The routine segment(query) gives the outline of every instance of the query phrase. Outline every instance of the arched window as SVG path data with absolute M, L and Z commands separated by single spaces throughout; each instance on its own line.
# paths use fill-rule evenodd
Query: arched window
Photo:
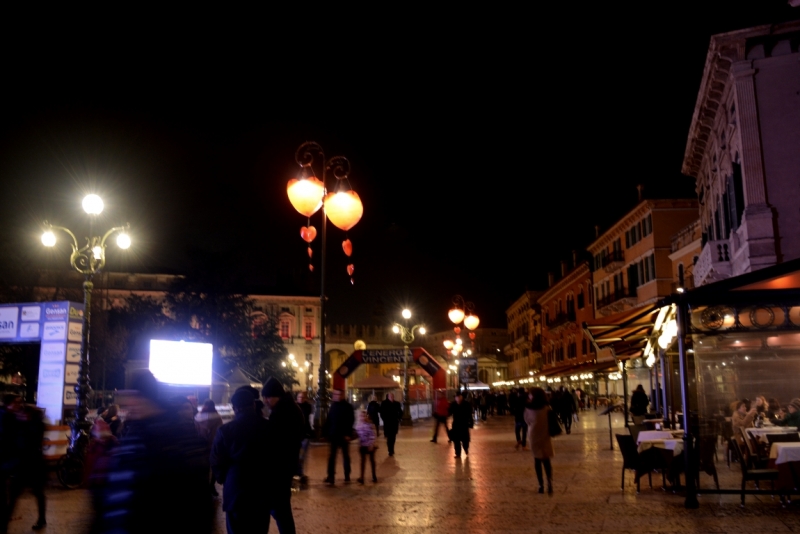
M 583 289 L 583 288 L 582 284 L 579 288 L 577 298 L 577 303 L 578 309 L 584 309 L 585 305 L 585 297 Z

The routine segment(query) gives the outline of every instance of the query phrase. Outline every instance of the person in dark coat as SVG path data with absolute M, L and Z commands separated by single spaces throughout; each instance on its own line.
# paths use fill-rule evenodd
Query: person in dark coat
M 13 431 L 14 463 L 9 472 L 10 478 L 8 502 L 2 532 L 6 531 L 7 526 L 15 510 L 16 502 L 26 487 L 30 487 L 36 498 L 38 513 L 37 522 L 33 525 L 32 530 L 40 530 L 46 527 L 46 503 L 44 489 L 47 478 L 47 467 L 43 456 L 42 445 L 45 427 L 42 410 L 23 404 L 21 397 L 15 397 L 8 408 L 15 418 Z
M 469 429 L 473 427 L 473 413 L 472 408 L 469 403 L 464 400 L 463 394 L 460 390 L 456 395 L 454 400 L 450 405 L 449 413 L 452 417 L 451 432 L 451 438 L 454 444 L 455 450 L 455 458 L 461 458 L 461 448 L 468 455 L 469 444 L 470 440 L 470 433 Z
M 525 407 L 527 394 L 525 392 L 524 388 L 519 388 L 519 392 L 511 392 L 514 394 L 510 398 L 510 408 L 515 420 L 515 427 L 516 447 L 517 451 L 521 446 L 524 451 L 527 447 L 527 440 L 528 426 L 524 418 Z
M 575 399 L 567 389 L 562 386 L 559 389 L 557 401 L 557 407 L 558 413 L 567 434 L 571 434 L 571 427 L 574 413 L 576 413 L 576 408 Z
M 634 390 L 634 391 L 631 397 L 630 411 L 633 416 L 644 416 L 647 412 L 649 405 L 649 400 L 641 384 Z
M 270 506 L 270 483 L 274 476 L 275 461 L 270 455 L 271 423 L 256 412 L 254 396 L 248 391 L 238 391 L 230 398 L 235 413 L 234 420 L 221 426 L 216 434 L 211 452 L 211 467 L 215 478 L 223 487 L 223 509 L 226 513 L 227 534 L 241 534 L 268 530 L 269 514 L 264 514 L 264 509 Z M 193 532 L 187 529 L 180 532 Z
M 160 400 L 158 382 L 149 370 L 141 369 L 134 372 L 131 381 L 133 390 L 120 395 L 120 403 L 127 411 L 124 435 L 114 453 L 98 519 L 102 524 L 98 531 L 125 534 L 151 534 L 154 530 L 154 518 L 157 518 L 159 531 L 167 532 L 210 533 L 214 511 L 212 497 L 208 490 L 209 451 L 207 444 L 197 434 L 192 420 L 185 422 L 170 406 Z
M 349 444 L 353 437 L 355 418 L 354 408 L 344 398 L 343 391 L 335 388 L 332 392 L 332 401 L 325 424 L 324 433 L 330 444 L 330 450 L 328 464 L 328 475 L 324 481 L 330 485 L 334 485 L 335 479 L 335 467 L 337 451 L 341 447 L 344 466 L 345 482 L 349 482 L 351 469 L 349 450 Z
M 314 409 L 312 405 L 307 398 L 306 392 L 302 391 L 297 394 L 297 403 L 303 413 L 305 430 L 304 437 L 301 442 L 300 454 L 298 459 L 298 463 L 296 475 L 300 478 L 300 484 L 307 485 L 308 481 L 308 477 L 305 473 L 305 464 L 307 456 L 308 447 L 313 436 L 313 430 L 311 426 L 311 420 Z
M 402 419 L 403 411 L 401 404 L 394 400 L 394 393 L 388 393 L 386 399 L 381 403 L 380 414 L 384 424 L 384 433 L 387 441 L 388 455 L 393 457 L 394 453 L 396 440 L 399 430 L 400 420 Z
M 275 463 L 275 472 L 273 476 L 273 482 L 269 484 L 271 496 L 271 514 L 275 519 L 281 534 L 291 534 L 296 531 L 291 506 L 291 496 L 292 482 L 298 463 L 301 444 L 306 432 L 302 410 L 277 379 L 270 377 L 263 387 L 261 394 L 263 401 L 269 409 L 269 422 L 271 423 L 270 456 Z
M 379 433 L 380 427 L 380 403 L 378 403 L 374 395 L 373 395 L 367 407 L 367 414 L 371 421 L 375 426 L 376 433 L 376 437 L 380 435 Z

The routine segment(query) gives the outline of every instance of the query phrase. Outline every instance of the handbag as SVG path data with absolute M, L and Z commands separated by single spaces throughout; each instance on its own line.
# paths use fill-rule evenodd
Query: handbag
M 562 432 L 562 428 L 557 415 L 552 409 L 548 409 L 548 431 L 550 436 L 553 437 L 559 436 Z

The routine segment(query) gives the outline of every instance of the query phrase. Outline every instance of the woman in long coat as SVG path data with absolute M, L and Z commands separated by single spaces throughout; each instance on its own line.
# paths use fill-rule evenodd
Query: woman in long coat
M 549 494 L 553 494 L 552 483 L 552 469 L 550 459 L 554 456 L 554 452 L 549 430 L 549 413 L 551 409 L 547 401 L 546 395 L 543 389 L 535 387 L 528 393 L 528 401 L 525 406 L 524 419 L 528 426 L 528 439 L 534 458 L 536 475 L 539 483 L 539 493 L 544 493 L 544 488 L 542 467 L 547 477 L 547 490 Z

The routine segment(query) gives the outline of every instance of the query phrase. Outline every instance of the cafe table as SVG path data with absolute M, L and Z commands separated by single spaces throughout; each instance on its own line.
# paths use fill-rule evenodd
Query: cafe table
M 769 462 L 771 467 L 774 466 L 778 471 L 778 479 L 776 483 L 776 489 L 794 490 L 800 487 L 800 442 L 774 442 L 770 448 Z
M 766 426 L 766 425 L 760 428 L 747 428 L 746 432 L 755 438 L 763 442 L 767 441 L 766 435 L 770 434 L 781 434 L 798 433 L 798 427 L 781 426 L 773 425 Z
M 653 440 L 670 439 L 674 438 L 672 432 L 665 430 L 643 430 L 639 432 L 637 439 L 637 445 L 644 441 Z

